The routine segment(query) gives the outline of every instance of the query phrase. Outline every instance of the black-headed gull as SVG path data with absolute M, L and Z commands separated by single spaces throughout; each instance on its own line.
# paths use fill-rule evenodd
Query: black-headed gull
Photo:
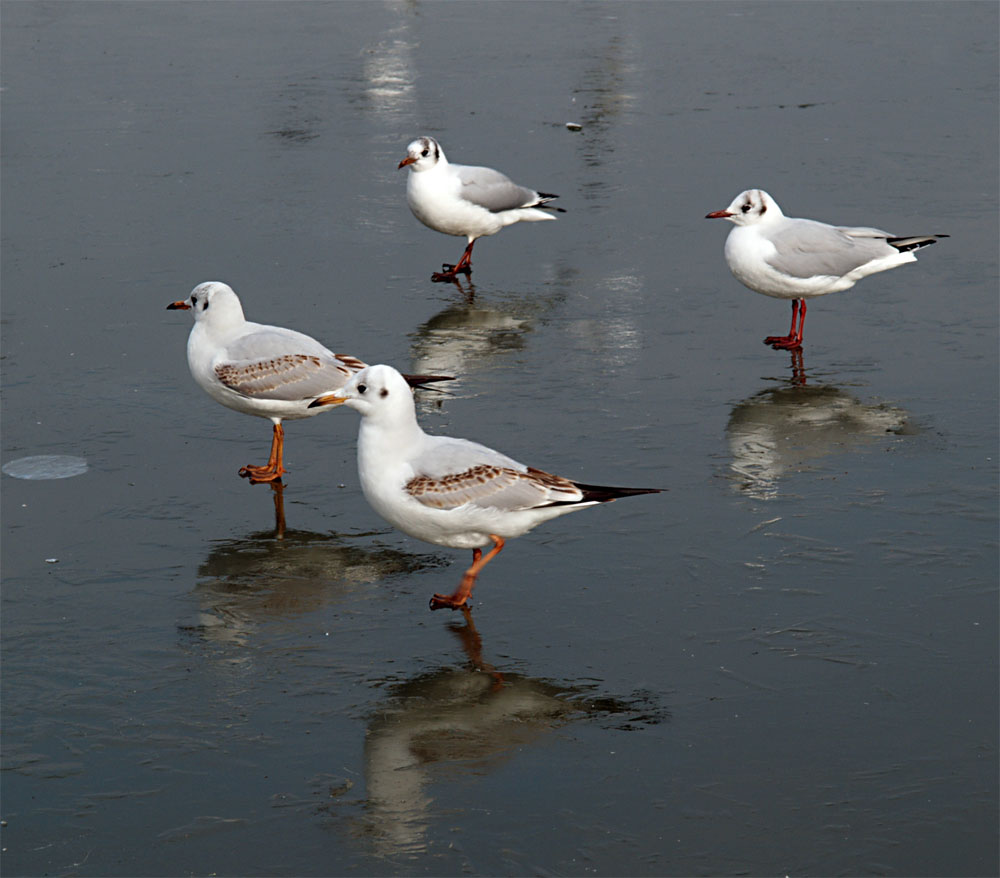
M 238 473 L 255 483 L 273 481 L 283 475 L 283 420 L 312 417 L 324 409 L 308 407 L 313 399 L 342 387 L 350 377 L 367 366 L 354 356 L 334 353 L 312 337 L 290 329 L 246 321 L 238 295 L 222 282 L 204 282 L 195 287 L 187 299 L 170 303 L 166 309 L 192 310 L 195 322 L 188 339 L 187 354 L 189 368 L 197 384 L 216 401 L 236 411 L 269 419 L 274 423 L 269 461 L 264 466 L 246 465 Z M 443 376 L 406 376 L 404 381 L 415 387 L 436 380 L 451 380 Z
M 471 255 L 476 238 L 495 234 L 504 227 L 520 221 L 539 221 L 556 219 L 549 211 L 566 212 L 561 208 L 547 206 L 548 202 L 559 196 L 549 193 L 541 193 L 515 183 L 502 173 L 490 168 L 449 163 L 437 141 L 433 137 L 421 136 L 408 145 L 406 157 L 399 163 L 398 168 L 410 167 L 407 188 L 407 201 L 415 217 L 431 229 L 450 235 L 467 237 L 468 243 L 460 260 L 456 265 L 442 264 L 443 271 L 432 274 L 433 281 L 453 281 L 459 273 L 471 275 Z
M 490 448 L 465 439 L 425 434 L 417 422 L 413 399 L 405 380 L 392 366 L 378 365 L 360 371 L 335 393 L 318 397 L 311 406 L 347 404 L 363 415 L 358 438 L 358 469 L 363 493 L 374 510 L 395 527 L 412 536 L 439 545 L 473 550 L 473 563 L 452 595 L 435 594 L 430 601 L 431 609 L 458 608 L 466 604 L 480 570 L 501 551 L 507 539 L 521 536 L 542 522 L 590 506 L 632 495 L 658 493 L 660 489 L 586 485 L 530 467 Z M 480 549 L 493 544 L 486 556 Z
M 849 289 L 861 278 L 916 260 L 913 251 L 936 242 L 943 234 L 898 237 L 875 228 L 834 226 L 808 219 L 786 217 L 772 197 L 765 190 L 754 189 L 741 192 L 727 208 L 707 214 L 706 218 L 726 218 L 736 225 L 725 241 L 725 257 L 732 274 L 749 289 L 768 296 L 792 300 L 792 320 L 788 336 L 767 336 L 763 341 L 776 349 L 794 350 L 801 347 L 806 309 L 806 299 Z

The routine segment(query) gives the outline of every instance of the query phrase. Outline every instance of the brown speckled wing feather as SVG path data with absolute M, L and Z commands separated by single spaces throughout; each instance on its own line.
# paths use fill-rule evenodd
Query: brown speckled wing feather
M 215 366 L 215 374 L 223 384 L 240 393 L 253 398 L 283 400 L 311 398 L 338 389 L 364 364 L 353 358 L 340 358 L 334 359 L 306 354 L 287 354 L 255 361 L 229 362 Z
M 405 486 L 407 492 L 423 504 L 442 509 L 451 509 L 470 503 L 478 506 L 510 510 L 535 508 L 559 503 L 574 502 L 582 499 L 582 492 L 569 480 L 530 467 L 524 472 L 509 467 L 483 464 L 464 471 L 436 478 L 417 476 Z

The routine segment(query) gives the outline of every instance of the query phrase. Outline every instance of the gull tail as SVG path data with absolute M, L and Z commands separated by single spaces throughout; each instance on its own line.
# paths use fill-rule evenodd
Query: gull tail
M 536 203 L 526 206 L 558 212 L 567 212 L 564 208 L 549 205 L 548 202 L 560 196 L 550 193 L 537 192 L 538 198 Z
M 937 234 L 931 235 L 905 237 L 890 237 L 886 239 L 887 243 L 901 253 L 917 250 L 923 247 L 937 242 L 938 239 L 948 237 L 948 234 Z
M 455 380 L 454 376 L 432 375 L 412 375 L 404 374 L 403 377 L 410 387 L 419 388 L 423 388 L 428 384 L 436 382 Z

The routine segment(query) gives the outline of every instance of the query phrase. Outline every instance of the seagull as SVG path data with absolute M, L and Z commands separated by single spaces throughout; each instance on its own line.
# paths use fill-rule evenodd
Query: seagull
M 502 173 L 490 168 L 449 163 L 437 141 L 433 137 L 422 136 L 411 142 L 397 170 L 409 166 L 410 170 L 407 187 L 407 201 L 415 217 L 431 229 L 450 235 L 467 237 L 468 244 L 459 262 L 455 265 L 443 264 L 443 271 L 432 274 L 432 281 L 454 281 L 459 273 L 471 275 L 471 254 L 476 238 L 495 234 L 504 227 L 520 221 L 539 221 L 556 219 L 549 211 L 566 212 L 561 208 L 547 206 L 557 195 L 539 192 L 515 183 Z
M 310 418 L 323 410 L 308 405 L 316 397 L 342 387 L 350 377 L 367 366 L 364 362 L 352 356 L 332 352 L 312 337 L 290 329 L 246 321 L 238 295 L 225 283 L 212 281 L 198 284 L 187 299 L 166 305 L 169 310 L 192 310 L 195 322 L 188 340 L 187 355 L 189 368 L 197 384 L 216 401 L 236 411 L 270 419 L 274 426 L 269 460 L 264 466 L 247 465 L 239 470 L 239 475 L 250 479 L 251 483 L 272 482 L 287 471 L 283 468 L 283 419 Z M 451 378 L 444 376 L 405 376 L 404 382 L 414 386 Z
M 725 243 L 725 257 L 732 274 L 749 289 L 768 296 L 792 300 L 792 319 L 788 336 L 767 336 L 763 342 L 777 349 L 796 350 L 802 346 L 806 299 L 848 289 L 863 277 L 915 261 L 914 251 L 949 236 L 944 234 L 899 237 L 875 228 L 834 226 L 808 219 L 786 217 L 771 196 L 761 188 L 743 191 L 726 209 L 707 214 L 705 218 L 725 218 L 735 224 Z
M 363 493 L 374 510 L 391 524 L 411 536 L 438 545 L 473 550 L 473 562 L 452 595 L 436 594 L 430 600 L 430 609 L 464 607 L 480 572 L 503 548 L 506 540 L 522 535 L 544 521 L 587 507 L 633 495 L 659 493 L 661 489 L 612 487 L 583 484 L 523 464 L 495 450 L 465 439 L 425 434 L 417 422 L 413 399 L 404 377 L 389 365 L 374 365 L 358 372 L 344 386 L 309 403 L 315 407 L 346 404 L 363 415 L 358 438 L 358 467 Z M 481 548 L 492 544 L 492 548 L 484 556 Z

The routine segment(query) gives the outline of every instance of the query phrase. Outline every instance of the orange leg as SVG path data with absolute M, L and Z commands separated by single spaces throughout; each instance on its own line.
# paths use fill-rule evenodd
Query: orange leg
M 494 680 L 490 691 L 498 691 L 505 686 L 503 675 L 491 664 L 484 662 L 482 655 L 482 640 L 476 628 L 469 605 L 460 606 L 465 622 L 464 627 L 454 623 L 449 624 L 450 629 L 460 638 L 464 649 L 473 667 L 491 675 Z
M 269 482 L 272 491 L 275 513 L 275 538 L 279 540 L 284 539 L 286 524 L 283 499 L 283 494 L 284 486 L 280 479 L 276 479 Z
M 792 304 L 792 319 L 788 336 L 768 336 L 763 342 L 770 345 L 775 349 L 793 350 L 800 349 L 802 345 L 806 307 L 806 301 L 802 299 L 793 299 Z M 798 317 L 798 329 L 796 327 Z
M 475 239 L 467 245 L 459 262 L 455 265 L 445 264 L 442 265 L 443 271 L 433 273 L 431 279 L 436 282 L 445 281 L 454 281 L 459 273 L 471 276 L 471 255 Z
M 444 608 L 457 609 L 465 605 L 475 584 L 479 572 L 503 549 L 505 542 L 503 538 L 490 533 L 490 538 L 495 546 L 485 556 L 479 548 L 473 549 L 473 564 L 466 571 L 460 584 L 454 593 L 450 595 L 434 594 L 430 601 L 430 609 L 434 610 Z
M 241 477 L 249 478 L 252 484 L 274 481 L 287 471 L 283 467 L 283 445 L 284 431 L 280 423 L 274 424 L 271 450 L 267 465 L 261 466 L 247 465 L 240 469 L 239 473 Z

